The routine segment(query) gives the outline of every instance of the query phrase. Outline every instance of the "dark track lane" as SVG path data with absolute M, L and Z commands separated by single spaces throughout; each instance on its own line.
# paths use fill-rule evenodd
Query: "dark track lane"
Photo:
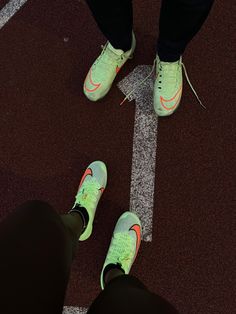
M 88 306 L 100 291 L 99 275 L 117 218 L 129 205 L 129 194 L 132 154 L 132 143 L 135 106 L 134 102 L 118 107 L 123 95 L 115 86 L 104 100 L 98 103 L 90 103 L 82 94 L 82 84 L 89 67 L 100 51 L 100 47 L 105 41 L 95 24 L 86 5 L 79 1 L 57 1 L 52 3 L 37 0 L 26 4 L 0 32 L 0 87 L 0 179 L 1 184 L 0 195 L 2 203 L 0 217 L 4 216 L 15 206 L 28 199 L 39 198 L 50 202 L 59 212 L 63 212 L 72 206 L 79 181 L 85 167 L 93 160 L 100 159 L 107 163 L 109 174 L 108 187 L 98 209 L 94 225 L 94 233 L 86 243 L 80 243 L 77 257 L 73 265 L 66 305 Z M 156 184 L 153 239 L 153 243 L 142 243 L 141 250 L 132 272 L 154 291 L 169 299 L 182 313 L 205 314 L 234 313 L 233 290 L 233 245 L 235 194 L 234 183 L 235 129 L 234 124 L 235 110 L 233 96 L 232 66 L 233 62 L 232 47 L 233 30 L 232 3 L 222 4 L 216 0 L 208 20 L 189 46 L 183 58 L 190 79 L 199 96 L 208 109 L 205 111 L 200 107 L 185 79 L 182 103 L 178 111 L 171 118 L 159 120 Z M 161 3 L 149 0 L 145 4 L 141 1 L 135 1 L 135 30 L 138 42 L 135 57 L 121 72 L 117 82 L 140 64 L 152 64 L 155 51 L 155 42 L 158 32 L 156 22 Z

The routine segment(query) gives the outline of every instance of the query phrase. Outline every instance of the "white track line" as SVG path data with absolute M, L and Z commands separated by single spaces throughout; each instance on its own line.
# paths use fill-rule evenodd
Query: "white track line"
M 154 112 L 153 105 L 153 98 L 154 76 L 152 74 L 141 86 L 136 89 L 129 99 L 130 101 L 134 99 L 136 103 L 135 118 L 133 145 L 132 171 L 131 178 L 130 203 L 130 211 L 135 212 L 139 217 L 142 223 L 143 235 L 142 239 L 149 242 L 152 241 L 152 226 L 154 202 L 155 180 L 156 157 L 157 143 L 157 132 L 158 120 L 157 116 Z M 126 95 L 151 72 L 153 66 L 140 65 L 135 68 L 133 72 L 117 84 L 121 91 Z M 130 105 L 124 102 L 123 106 Z
M 89 309 L 79 307 L 67 306 L 65 306 L 63 312 L 63 314 L 86 314 L 88 310 Z
M 157 131 L 157 117 L 153 114 L 152 103 L 153 80 L 151 78 L 145 82 L 143 86 L 131 96 L 136 99 L 135 129 L 134 130 L 133 155 L 131 187 L 130 204 L 130 210 L 136 212 L 142 221 L 143 229 L 143 240 L 148 241 L 152 241 L 152 228 L 153 204 L 155 177 L 156 145 Z M 129 92 L 133 85 L 145 77 L 151 70 L 151 66 L 138 66 L 132 73 L 119 83 L 118 87 L 125 93 Z M 27 1 L 28 0 L 10 0 L 3 8 L 0 12 L 0 29 L 10 20 Z M 65 306 L 62 314 L 83 314 L 87 313 L 87 309 L 81 307 Z
M 0 12 L 0 30 L 17 12 L 27 1 L 28 0 L 10 0 L 2 9 Z

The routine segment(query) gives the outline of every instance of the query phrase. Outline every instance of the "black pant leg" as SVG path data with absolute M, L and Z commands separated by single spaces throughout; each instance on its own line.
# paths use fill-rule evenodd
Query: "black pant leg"
M 122 275 L 110 281 L 103 291 L 99 295 L 88 310 L 87 314 L 131 314 L 142 314 L 146 313 L 151 314 L 178 314 L 177 310 L 168 302 L 162 298 L 155 294 L 150 292 L 139 280 L 133 276 L 129 275 Z
M 185 48 L 194 36 L 198 33 L 207 17 L 209 14 L 214 1 L 215 0 L 162 0 L 161 12 L 160 16 L 159 25 L 159 37 L 157 45 L 157 51 L 159 56 L 162 61 L 167 61 L 172 62 L 177 61 L 184 52 Z
M 65 228 L 59 215 L 55 212 L 51 206 L 46 203 L 39 201 L 30 201 L 17 208 L 15 212 L 0 223 L 0 250 L 1 254 L 0 263 L 0 308 L 2 314 L 57 314 L 62 313 L 65 294 L 70 272 L 70 268 L 73 256 L 73 251 L 76 239 L 69 230 Z
M 91 11 L 98 26 L 103 34 L 112 45 L 115 49 L 122 49 L 123 51 L 127 51 L 131 48 L 132 42 L 133 15 L 132 0 L 114 0 L 116 1 L 108 0 L 86 0 L 87 3 Z

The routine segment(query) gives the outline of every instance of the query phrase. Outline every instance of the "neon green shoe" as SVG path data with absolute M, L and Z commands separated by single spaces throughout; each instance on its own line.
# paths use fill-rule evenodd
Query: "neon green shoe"
M 175 62 L 166 62 L 160 61 L 158 54 L 157 56 L 157 62 L 156 67 L 157 77 L 154 86 L 154 109 L 158 116 L 168 116 L 174 113 L 179 106 L 182 94 L 183 81 L 182 74 L 182 55 L 179 60 Z
M 142 86 L 147 79 L 155 72 L 155 68 L 157 74 L 154 86 L 154 109 L 158 116 L 167 116 L 172 114 L 177 108 L 179 106 L 182 94 L 183 85 L 182 70 L 182 65 L 188 83 L 199 102 L 202 107 L 206 110 L 206 106 L 202 102 L 193 87 L 188 76 L 185 65 L 182 61 L 182 55 L 179 60 L 175 62 L 165 62 L 161 61 L 157 55 L 153 63 L 152 69 L 150 73 L 142 80 L 137 84 L 135 84 L 134 88 L 129 92 L 123 100 L 120 105 L 122 105 L 136 90 Z
M 86 209 L 89 217 L 87 226 L 81 235 L 78 241 L 83 241 L 88 239 L 92 232 L 94 218 L 96 211 L 97 206 L 100 199 L 106 187 L 107 181 L 107 170 L 106 166 L 103 162 L 99 161 L 95 161 L 89 165 L 84 173 L 79 186 L 74 205 L 72 209 L 69 213 L 72 212 L 78 212 L 79 208 L 82 207 Z
M 86 97 L 92 101 L 96 101 L 104 97 L 109 91 L 116 76 L 120 70 L 122 66 L 126 63 L 127 60 L 132 58 L 136 45 L 136 41 L 134 33 L 132 35 L 132 46 L 130 50 L 126 52 L 122 50 L 113 48 L 111 44 L 108 41 L 103 48 L 102 52 L 100 55 L 95 61 L 89 71 L 85 80 L 83 90 Z
M 112 238 L 105 261 L 101 274 L 100 279 L 101 287 L 103 290 L 105 286 L 104 277 L 106 270 L 111 264 L 119 265 L 121 267 L 125 274 L 129 274 L 131 268 L 136 258 L 141 242 L 142 232 L 141 227 L 141 223 L 137 215 L 129 211 L 122 214 L 118 220 L 114 230 Z

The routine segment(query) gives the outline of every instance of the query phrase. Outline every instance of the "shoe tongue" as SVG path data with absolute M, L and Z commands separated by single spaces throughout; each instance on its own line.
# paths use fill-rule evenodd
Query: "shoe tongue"
M 110 49 L 108 50 L 110 50 L 117 55 L 120 56 L 124 53 L 124 51 L 120 49 L 115 49 L 109 42 L 107 47 Z

